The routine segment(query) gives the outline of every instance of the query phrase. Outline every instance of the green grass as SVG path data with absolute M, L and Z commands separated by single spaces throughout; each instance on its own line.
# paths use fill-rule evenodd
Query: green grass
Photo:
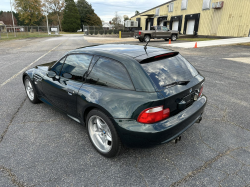
M 38 32 L 33 33 L 27 32 L 16 32 L 16 38 L 14 34 L 15 33 L 1 33 L 1 35 L 0 42 L 4 41 L 15 40 L 29 38 L 34 38 L 51 37 L 57 37 L 61 35 L 48 35 L 47 32 L 42 32 L 38 33 Z
M 240 44 L 237 45 L 249 46 L 250 46 L 250 43 L 242 43 Z
M 84 34 L 84 32 L 60 32 L 60 34 Z
M 201 41 L 205 41 L 214 40 L 218 40 L 215 38 L 180 38 L 177 40 L 188 41 L 192 42 Z

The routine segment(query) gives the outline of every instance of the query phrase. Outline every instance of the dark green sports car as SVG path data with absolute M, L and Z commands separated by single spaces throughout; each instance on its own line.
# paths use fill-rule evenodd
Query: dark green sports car
M 92 144 L 99 153 L 106 157 L 113 157 L 119 154 L 122 144 L 130 146 L 151 146 L 168 142 L 172 140 L 176 140 L 180 139 L 180 135 L 196 122 L 200 123 L 207 99 L 202 93 L 205 78 L 184 58 L 177 52 L 159 48 L 149 47 L 145 50 L 143 46 L 117 44 L 115 45 L 103 45 L 86 47 L 74 50 L 69 52 L 58 61 L 39 65 L 23 73 L 23 81 L 29 100 L 33 103 L 37 103 L 41 101 L 54 107 L 67 115 L 74 120 L 85 125 Z

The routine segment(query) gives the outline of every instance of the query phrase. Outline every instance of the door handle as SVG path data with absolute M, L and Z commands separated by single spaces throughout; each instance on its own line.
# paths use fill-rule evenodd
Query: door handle
M 69 89 L 66 91 L 68 91 L 68 95 L 73 95 L 75 92 L 73 90 Z

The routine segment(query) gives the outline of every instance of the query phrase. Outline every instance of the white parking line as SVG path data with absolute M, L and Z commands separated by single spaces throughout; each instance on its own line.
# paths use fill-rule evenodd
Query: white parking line
M 16 74 L 14 75 L 10 78 L 0 85 L 0 88 L 5 85 L 16 77 L 22 73 L 35 63 L 51 52 L 61 45 L 64 41 L 62 42 L 58 45 L 43 55 L 33 62 L 23 69 Z

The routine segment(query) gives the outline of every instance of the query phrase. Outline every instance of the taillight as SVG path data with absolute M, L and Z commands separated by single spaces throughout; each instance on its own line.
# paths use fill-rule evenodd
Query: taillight
M 199 98 L 202 94 L 203 90 L 203 85 L 200 89 L 199 96 L 198 96 Z
M 139 35 L 141 35 L 141 32 L 139 32 Z
M 148 124 L 157 122 L 167 118 L 170 116 L 170 110 L 169 108 L 165 109 L 163 109 L 163 106 L 159 106 L 159 107 L 150 108 L 146 109 L 142 112 L 141 113 L 138 118 L 137 121 L 141 123 L 146 123 Z

